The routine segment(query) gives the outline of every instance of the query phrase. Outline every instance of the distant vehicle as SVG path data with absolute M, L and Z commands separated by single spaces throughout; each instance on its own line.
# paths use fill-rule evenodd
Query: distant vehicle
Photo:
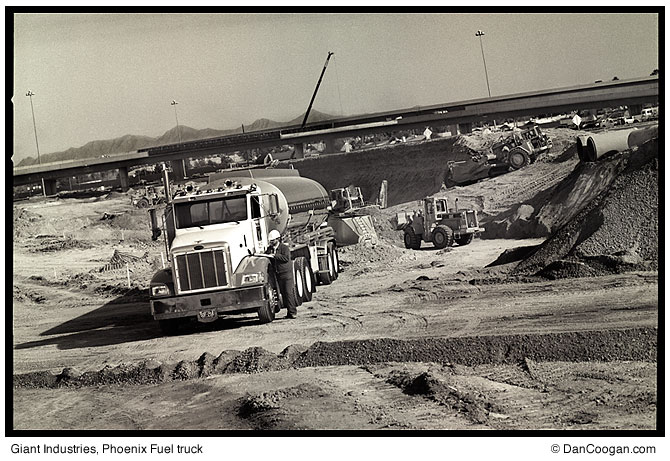
M 642 111 L 640 115 L 641 120 L 643 121 L 654 120 L 658 118 L 658 107 L 649 107 L 651 108 L 646 108 L 642 109 Z
M 491 147 L 487 157 L 488 164 L 493 168 L 504 169 L 506 172 L 509 167 L 515 170 L 519 169 L 535 161 L 538 155 L 549 150 L 552 146 L 552 141 L 537 125 L 519 132 L 515 132 L 510 136 L 501 139 Z
M 597 127 L 598 123 L 598 118 L 596 114 L 589 110 L 582 110 L 577 113 L 580 119 L 580 123 L 579 124 L 578 129 L 584 129 Z
M 597 124 L 601 127 L 606 127 L 617 126 L 626 124 L 625 112 L 621 110 L 617 110 L 612 112 L 611 112 L 605 117 L 601 119 Z
M 455 242 L 462 246 L 470 243 L 475 234 L 485 231 L 479 225 L 476 211 L 468 209 L 458 209 L 456 200 L 455 208 L 448 208 L 447 199 L 443 198 L 426 197 L 422 202 L 422 209 L 412 214 L 404 211 L 396 214 L 395 221 L 397 230 L 404 230 L 404 243 L 406 248 L 418 250 L 422 241 L 431 242 L 436 248 L 441 249 L 451 246 Z

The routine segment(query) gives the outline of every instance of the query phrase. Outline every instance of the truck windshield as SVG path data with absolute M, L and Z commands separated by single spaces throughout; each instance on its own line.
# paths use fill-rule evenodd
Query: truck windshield
M 246 196 L 241 197 L 221 198 L 211 200 L 177 204 L 175 205 L 176 227 L 180 229 L 221 223 L 241 221 L 247 219 Z

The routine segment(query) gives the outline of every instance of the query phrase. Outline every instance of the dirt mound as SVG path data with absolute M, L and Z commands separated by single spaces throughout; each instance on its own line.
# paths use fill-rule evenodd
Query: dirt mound
M 296 386 L 267 392 L 257 395 L 250 395 L 242 399 L 239 410 L 239 414 L 243 417 L 249 417 L 253 415 L 271 410 L 279 409 L 283 400 L 292 399 L 303 397 L 310 397 L 322 395 L 324 391 L 321 387 L 313 384 L 305 383 Z
M 89 242 L 84 240 L 80 240 L 69 236 L 64 237 L 44 236 L 39 236 L 27 246 L 29 251 L 34 253 L 49 252 L 57 252 L 70 249 L 85 249 L 92 248 L 93 245 Z
M 372 207 L 365 209 L 365 213 L 371 217 L 375 230 L 379 239 L 386 241 L 397 246 L 403 245 L 403 236 L 402 231 L 397 231 L 394 226 L 385 215 L 383 211 L 378 208 Z
M 110 384 L 144 384 L 189 379 L 224 373 L 255 373 L 282 369 L 339 365 L 363 365 L 390 362 L 430 362 L 449 365 L 516 364 L 528 359 L 536 361 L 616 361 L 623 360 L 656 361 L 658 332 L 656 328 L 636 328 L 622 330 L 588 331 L 548 334 L 483 336 L 444 338 L 427 338 L 410 340 L 388 339 L 373 339 L 315 343 L 301 354 L 299 345 L 293 352 L 286 350 L 278 356 L 258 346 L 244 351 L 225 351 L 215 359 L 208 353 L 193 361 L 183 361 L 176 364 L 162 364 L 150 360 L 135 364 L 122 364 L 115 367 L 107 366 L 101 370 L 81 373 L 68 367 L 56 376 L 49 372 L 42 372 L 13 375 L 13 387 L 77 387 Z
M 439 378 L 429 370 L 418 375 L 414 376 L 403 371 L 393 371 L 386 381 L 400 388 L 409 395 L 422 395 L 440 404 L 448 407 L 464 415 L 474 423 L 482 424 L 487 423 L 491 411 L 501 411 L 486 396 L 480 393 L 476 394 L 460 390 L 450 382 Z
M 261 347 L 254 347 L 246 350 L 233 358 L 229 364 L 225 366 L 224 373 L 254 373 L 266 371 L 280 370 L 286 368 L 290 365 L 287 361 Z
M 350 266 L 355 267 L 372 264 L 381 263 L 397 258 L 403 254 L 403 250 L 397 246 L 386 241 L 381 241 L 376 244 L 361 243 L 344 247 L 338 249 L 338 254 L 341 262 L 344 267 Z
M 542 272 L 553 277 L 571 276 L 571 273 L 596 275 L 633 270 L 656 270 L 658 266 L 658 140 L 653 140 L 640 147 L 636 152 L 627 152 L 623 157 L 621 172 L 613 179 L 608 188 L 604 190 L 573 218 L 562 227 L 535 252 L 519 264 L 513 274 L 530 274 Z M 588 270 L 577 263 L 583 263 L 589 266 Z
M 520 261 L 527 257 L 539 248 L 539 245 L 533 245 L 529 246 L 518 247 L 514 248 L 505 250 L 496 260 L 486 266 L 487 268 L 507 264 L 514 262 Z
M 42 217 L 41 215 L 30 211 L 24 208 L 14 206 L 13 209 L 13 235 L 14 239 L 26 236 L 33 235 L 38 228 L 36 224 Z

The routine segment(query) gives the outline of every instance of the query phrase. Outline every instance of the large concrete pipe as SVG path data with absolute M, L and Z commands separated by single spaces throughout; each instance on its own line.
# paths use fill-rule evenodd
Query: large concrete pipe
M 581 161 L 593 162 L 605 155 L 612 152 L 617 152 L 629 149 L 638 146 L 651 139 L 658 137 L 658 127 L 654 126 L 640 130 L 636 129 L 612 131 L 589 136 L 583 148 L 580 157 Z M 581 138 L 578 142 L 578 154 L 579 152 L 579 146 L 582 141 Z
M 579 156 L 580 161 L 584 162 L 589 161 L 585 158 L 585 154 L 584 152 L 586 147 L 588 136 L 584 135 L 579 135 L 577 138 L 576 147 L 577 145 L 578 158 Z

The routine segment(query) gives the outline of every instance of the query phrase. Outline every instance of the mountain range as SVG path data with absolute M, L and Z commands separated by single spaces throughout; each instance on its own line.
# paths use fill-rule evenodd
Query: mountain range
M 210 129 L 212 128 L 198 129 L 180 125 L 178 131 L 176 126 L 167 131 L 160 136 L 155 138 L 141 135 L 126 135 L 112 139 L 92 141 L 80 147 L 70 148 L 64 151 L 40 155 L 43 163 L 99 158 L 104 156 L 134 151 L 138 149 L 176 143 L 182 141 L 189 141 L 216 137 L 242 133 L 242 127 L 224 130 Z M 251 132 L 301 124 L 304 117 L 304 113 L 289 122 L 279 122 L 264 118 L 259 119 L 248 125 L 244 125 L 244 132 Z M 332 119 L 335 117 L 312 109 L 309 118 L 309 123 Z M 37 164 L 37 158 L 28 157 L 21 160 L 16 166 L 20 167 Z

